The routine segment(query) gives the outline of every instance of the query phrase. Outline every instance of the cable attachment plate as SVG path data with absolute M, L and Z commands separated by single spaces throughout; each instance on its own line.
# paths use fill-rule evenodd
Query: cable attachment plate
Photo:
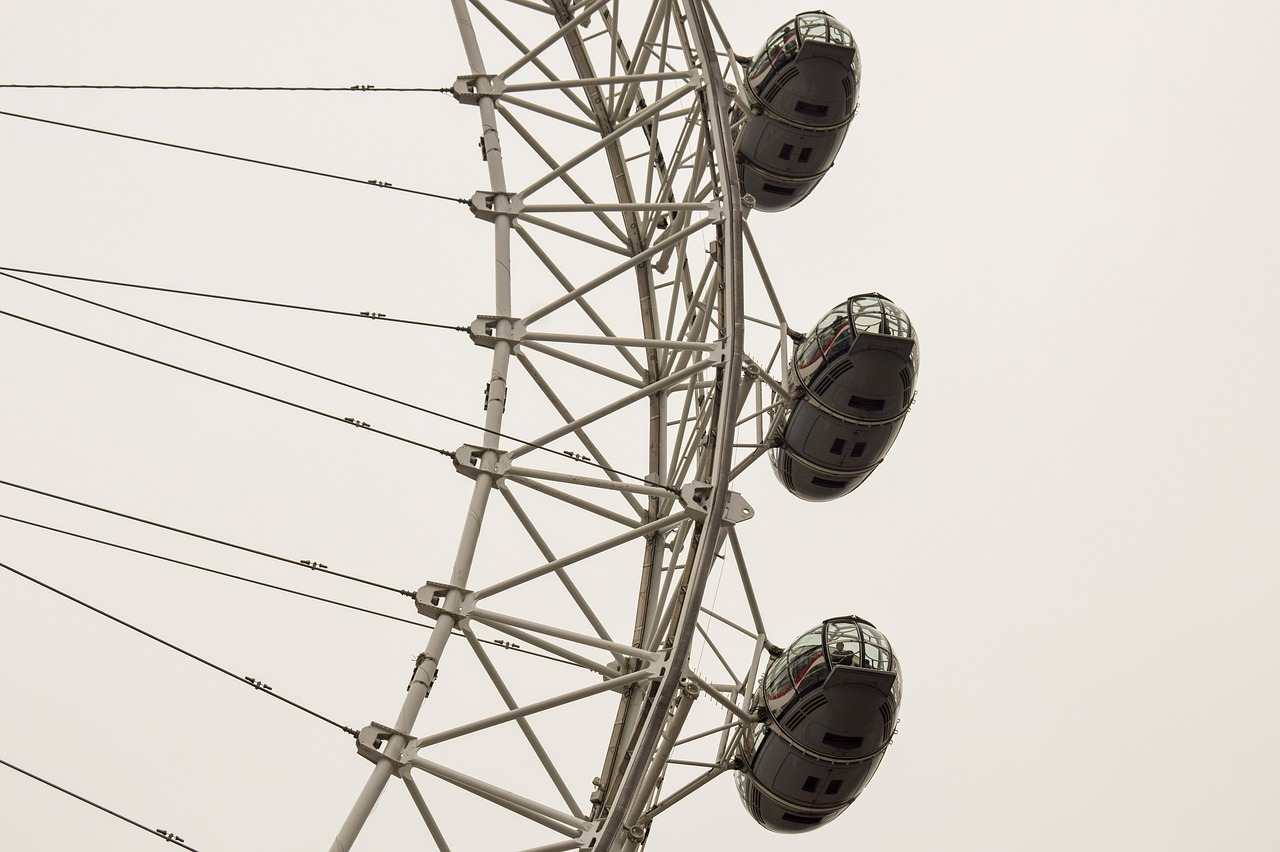
M 680 493 L 682 504 L 692 513 L 703 517 L 707 515 L 706 501 L 710 498 L 711 488 L 710 484 L 705 482 L 690 482 L 683 486 Z M 752 519 L 755 513 L 749 503 L 739 493 L 730 491 L 726 499 L 723 521 L 731 526 L 737 523 Z
M 488 449 L 475 445 L 463 444 L 454 452 L 454 465 L 456 471 L 473 480 L 481 473 L 487 473 L 499 479 L 507 474 L 512 466 L 506 451 Z M 484 455 L 487 451 L 497 453 L 497 458 L 493 463 L 486 465 L 484 461 Z
M 470 206 L 473 213 L 477 218 L 490 222 L 494 222 L 499 214 L 517 218 L 524 209 L 524 202 L 518 193 L 487 191 L 476 191 L 470 201 Z
M 505 82 L 495 76 L 483 75 L 467 75 L 456 78 L 452 91 L 456 100 L 463 104 L 477 105 L 481 97 L 496 97 L 502 94 L 506 87 Z
M 416 592 L 415 603 L 418 613 L 433 619 L 438 619 L 444 614 L 448 614 L 458 621 L 465 619 L 476 606 L 476 593 L 459 587 L 441 583 L 427 582 Z M 450 603 L 451 596 L 457 601 L 456 605 Z M 450 595 L 454 591 L 458 595 Z
M 410 739 L 409 735 L 387 726 L 372 722 L 361 730 L 357 738 L 357 750 L 359 754 L 375 764 L 384 759 L 390 760 L 396 765 L 398 770 L 403 769 L 406 765 L 399 754 L 384 753 L 382 749 L 386 742 L 396 735 L 400 736 L 406 741 Z
M 495 315 L 480 315 L 471 324 L 469 328 L 469 336 L 476 345 L 492 349 L 498 340 L 505 340 L 511 343 L 514 351 L 525 335 L 526 327 L 523 321 L 510 317 Z M 504 332 L 499 326 L 504 321 L 508 324 L 509 330 Z

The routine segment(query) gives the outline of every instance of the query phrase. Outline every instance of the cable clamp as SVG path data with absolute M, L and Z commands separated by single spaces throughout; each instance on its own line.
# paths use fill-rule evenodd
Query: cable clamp
M 400 735 L 406 742 L 411 738 L 408 734 L 380 724 L 372 722 L 360 731 L 357 737 L 357 753 L 376 764 L 385 759 L 392 761 L 399 770 L 404 769 L 406 765 L 400 754 L 383 753 L 382 748 L 393 736 Z
M 184 844 L 185 842 L 183 838 L 162 828 L 156 828 L 154 831 L 157 835 L 166 840 L 167 842 L 174 843 Z
M 494 222 L 499 215 L 518 217 L 524 208 L 524 202 L 519 193 L 488 191 L 476 191 L 470 200 L 473 215 L 485 221 Z
M 499 479 L 507 474 L 511 467 L 511 463 L 507 452 L 468 444 L 464 444 L 455 451 L 453 459 L 455 470 L 459 473 L 473 480 L 481 473 L 487 473 L 492 476 Z M 487 452 L 492 452 L 496 454 L 495 460 L 487 465 L 484 460 Z
M 705 482 L 689 482 L 681 488 L 680 496 L 683 506 L 693 514 L 704 517 L 709 513 L 706 504 L 712 489 L 710 484 Z M 753 519 L 755 511 L 740 493 L 729 491 L 726 498 L 723 521 L 731 526 L 739 522 Z
M 505 82 L 495 76 L 477 75 L 458 76 L 453 86 L 452 92 L 456 100 L 463 104 L 478 105 L 480 97 L 499 97 L 505 90 L 506 86 Z
M 479 346 L 492 349 L 500 339 L 512 343 L 514 353 L 526 333 L 526 327 L 523 321 L 512 317 L 497 315 L 480 315 L 471 324 L 468 331 L 473 343 Z
M 410 690 L 415 682 L 422 682 L 425 688 L 424 699 L 429 696 L 439 673 L 438 668 L 432 668 L 429 681 L 420 679 L 419 674 L 427 661 L 430 661 L 438 666 L 439 661 L 438 658 L 424 652 L 419 654 L 415 660 L 413 672 L 409 683 L 406 687 L 406 691 Z
M 420 614 L 433 619 L 438 619 L 447 613 L 459 622 L 465 620 L 476 604 L 476 596 L 475 592 L 453 585 L 428 581 L 419 589 L 415 598 L 416 608 Z
M 264 682 L 247 675 L 242 677 L 245 682 L 252 686 L 257 690 L 271 692 L 273 691 L 272 687 L 268 685 Z

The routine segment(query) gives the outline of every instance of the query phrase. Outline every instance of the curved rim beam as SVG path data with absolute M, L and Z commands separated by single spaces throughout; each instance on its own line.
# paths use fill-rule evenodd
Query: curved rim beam
M 638 86 L 628 83 L 607 97 L 601 87 L 644 74 L 596 76 L 578 24 L 586 7 L 598 10 L 611 29 L 604 0 L 573 6 L 566 0 L 547 0 L 560 29 L 530 52 L 475 0 L 451 0 L 475 85 L 466 95 L 480 110 L 490 185 L 473 212 L 495 225 L 495 312 L 483 344 L 493 348 L 493 366 L 485 397 L 486 435 L 465 472 L 475 483 L 448 585 L 434 585 L 443 599 L 425 604 L 437 621 L 393 727 L 374 725 L 361 734 L 362 753 L 376 765 L 331 850 L 348 852 L 391 775 L 424 766 L 412 747 L 511 721 L 524 725 L 530 715 L 577 699 L 577 691 L 517 707 L 464 727 L 412 741 L 410 732 L 431 688 L 442 653 L 453 629 L 492 614 L 472 609 L 475 599 L 496 588 L 465 592 L 491 491 L 502 484 L 521 449 L 499 450 L 509 362 L 521 341 L 608 345 L 638 369 L 639 383 L 625 376 L 636 400 L 649 398 L 648 485 L 613 488 L 631 500 L 642 520 L 623 536 L 645 538 L 632 645 L 571 633 L 558 637 L 632 659 L 625 648 L 660 649 L 641 671 L 618 660 L 616 683 L 588 688 L 589 695 L 634 683 L 621 700 L 605 765 L 606 797 L 583 824 L 581 842 L 598 851 L 634 848 L 639 814 L 653 796 L 696 692 L 687 672 L 708 580 L 727 533 L 737 420 L 741 412 L 744 325 L 742 205 L 728 116 L 730 103 L 704 0 L 653 0 L 641 30 L 642 43 L 667 25 L 679 33 L 675 54 L 690 63 L 688 74 L 662 74 L 663 80 L 690 80 L 679 92 L 694 103 L 677 113 L 690 129 L 676 142 L 670 168 L 650 144 L 649 167 L 661 202 L 638 203 L 621 140 L 625 132 L 648 132 L 644 116 L 657 122 L 660 110 L 640 99 Z M 528 240 L 515 221 L 530 208 L 507 190 L 498 130 L 501 94 L 489 84 L 470 12 L 473 5 L 550 77 L 535 54 L 562 40 L 576 69 L 583 113 L 594 120 L 600 139 L 588 146 L 582 160 L 597 152 L 609 162 L 617 203 L 593 204 L 567 174 L 573 161 L 558 164 L 544 157 L 552 171 L 543 183 L 564 174 L 566 186 L 585 203 L 569 206 L 586 214 L 619 213 L 624 263 L 599 275 L 601 284 L 631 268 L 638 291 L 640 336 L 608 339 L 551 331 L 529 332 L 511 316 L 511 230 Z M 711 223 L 717 228 L 715 246 L 695 292 L 685 264 L 684 236 Z M 540 813 L 527 799 L 467 776 L 463 786 L 525 815 Z M 685 393 L 685 409 L 668 470 L 668 393 Z M 543 261 L 568 292 L 541 309 L 543 315 L 569 300 L 580 304 L 596 324 L 582 285 L 575 289 L 553 264 Z M 678 270 L 668 311 L 661 310 L 655 275 L 674 255 Z M 671 175 L 686 167 L 702 177 L 686 186 L 684 202 L 675 200 Z M 594 486 L 608 483 L 555 472 L 524 471 L 552 481 Z M 563 410 L 567 423 L 543 438 L 578 432 L 600 411 L 576 419 Z M 538 573 L 554 573 L 578 552 L 557 559 L 533 534 L 547 562 Z M 673 543 L 663 540 L 673 525 L 680 527 Z M 676 95 L 659 96 L 656 106 L 675 101 Z M 700 411 L 688 411 L 697 390 Z M 676 498 L 686 507 L 673 513 Z
M 707 81 L 702 91 L 703 105 L 718 164 L 726 213 L 721 229 L 721 274 L 723 278 L 723 316 L 726 320 L 724 362 L 718 370 L 714 440 L 710 477 L 711 488 L 707 518 L 703 524 L 692 563 L 693 568 L 666 669 L 637 738 L 634 754 L 653 755 L 684 676 L 705 589 L 720 543 L 732 467 L 734 430 L 742 362 L 743 314 L 743 271 L 742 202 L 728 124 L 728 102 L 702 0 L 687 0 L 686 11 Z M 634 802 L 649 795 L 641 788 L 649 762 L 637 759 L 628 766 L 614 804 L 597 837 L 597 849 L 614 850 Z

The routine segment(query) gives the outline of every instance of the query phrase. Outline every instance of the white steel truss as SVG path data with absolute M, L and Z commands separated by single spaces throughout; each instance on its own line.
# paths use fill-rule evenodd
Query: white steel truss
M 451 0 L 468 65 L 453 89 L 457 101 L 478 110 L 488 184 L 471 198 L 473 215 L 493 226 L 494 304 L 471 328 L 472 341 L 492 351 L 482 441 L 458 448 L 454 467 L 474 482 L 447 581 L 426 581 L 416 597 L 418 612 L 435 622 L 394 725 L 373 724 L 360 733 L 359 750 L 375 766 L 331 850 L 350 850 L 389 780 L 400 778 L 439 850 L 514 848 L 457 827 L 435 803 L 439 790 L 454 788 L 516 816 L 529 850 L 635 850 L 644 845 L 653 818 L 734 766 L 737 730 L 749 717 L 751 692 L 769 645 L 735 525 L 754 516 L 749 503 L 730 488 L 735 477 L 765 453 L 782 391 L 788 327 L 743 217 L 731 125 L 743 115 L 741 67 L 705 0 Z M 535 652 L 548 661 L 503 668 L 475 635 L 473 624 L 509 637 L 498 644 Z M 464 639 L 457 687 L 439 668 L 451 638 Z M 736 592 L 704 600 L 713 571 L 729 575 Z M 746 357 L 750 326 L 763 334 L 766 364 Z M 773 318 L 749 320 L 749 307 Z

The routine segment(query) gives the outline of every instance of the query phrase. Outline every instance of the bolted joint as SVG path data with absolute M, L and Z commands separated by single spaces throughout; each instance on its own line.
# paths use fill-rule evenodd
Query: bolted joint
M 468 444 L 464 444 L 455 451 L 453 459 L 455 471 L 473 480 L 481 473 L 486 473 L 497 479 L 501 479 L 509 470 L 511 465 L 507 452 Z M 486 462 L 486 453 L 495 453 L 493 460 Z
M 476 191 L 469 202 L 473 215 L 485 221 L 494 222 L 499 215 L 516 217 L 524 210 L 524 202 L 518 193 L 486 191 Z
M 431 668 L 430 677 L 426 679 L 423 667 L 428 660 L 438 665 L 438 659 L 424 652 L 418 655 L 414 662 L 414 666 L 410 681 L 406 687 L 406 691 L 411 690 L 415 682 L 422 683 L 425 688 L 424 699 L 429 696 L 439 673 L 438 668 Z
M 708 511 L 706 504 L 712 490 L 709 483 L 701 482 L 689 482 L 680 491 L 681 502 L 691 513 L 705 517 Z M 729 492 L 726 498 L 723 521 L 731 526 L 739 522 L 749 520 L 754 517 L 754 510 L 746 500 L 737 492 Z
M 476 345 L 492 349 L 499 340 L 511 342 L 514 353 L 527 331 L 524 322 L 511 317 L 495 315 L 481 315 L 469 325 L 469 336 Z M 507 330 L 503 331 L 504 325 Z
M 598 805 L 604 802 L 605 796 L 605 792 L 603 788 L 603 780 L 598 776 L 593 779 L 592 783 L 593 789 L 589 796 L 590 803 L 594 805 Z
M 384 754 L 382 750 L 386 743 L 394 736 L 400 736 L 407 741 L 410 737 L 404 733 L 387 726 L 372 722 L 361 730 L 357 737 L 357 753 L 376 764 L 384 759 L 390 760 L 397 766 L 397 772 L 406 766 L 400 754 Z
M 415 605 L 420 614 L 436 620 L 445 614 L 451 615 L 456 621 L 463 621 L 475 607 L 476 599 L 475 592 L 451 585 L 442 583 L 428 582 L 419 589 L 415 597 Z M 456 605 L 449 603 L 449 597 L 454 597 L 457 601 Z M 450 592 L 456 592 L 457 595 L 450 596 Z
M 464 75 L 457 78 L 452 88 L 452 93 L 456 100 L 463 104 L 477 105 L 482 97 L 499 97 L 505 89 L 505 82 L 492 76 L 478 75 Z

